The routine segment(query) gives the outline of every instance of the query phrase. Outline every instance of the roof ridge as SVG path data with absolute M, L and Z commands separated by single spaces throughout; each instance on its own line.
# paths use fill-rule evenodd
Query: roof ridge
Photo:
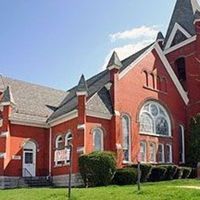
M 67 92 L 65 90 L 59 89 L 54 88 L 49 86 L 37 84 L 38 83 L 34 83 L 27 81 L 19 79 L 16 79 L 11 77 L 5 76 L 1 74 L 0 75 L 2 77 L 3 83 L 5 78 L 6 79 L 19 82 L 22 83 L 30 85 L 35 86 L 46 89 L 49 89 L 62 92 Z

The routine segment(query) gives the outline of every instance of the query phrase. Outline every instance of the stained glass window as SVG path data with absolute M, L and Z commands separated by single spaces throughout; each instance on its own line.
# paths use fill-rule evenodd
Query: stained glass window
M 148 133 L 166 136 L 170 136 L 171 134 L 171 130 L 170 120 L 168 115 L 164 107 L 160 105 L 160 104 L 156 102 L 150 101 L 151 102 L 147 102 L 142 108 L 140 112 L 139 120 L 140 124 L 140 132 L 143 133 Z
M 154 143 L 150 143 L 150 149 L 149 147 L 150 155 L 150 162 L 153 162 L 151 163 L 156 162 L 156 145 Z
M 94 151 L 103 151 L 103 131 L 99 128 L 95 128 L 93 131 L 93 137 Z
M 122 128 L 123 144 L 124 160 L 125 161 L 130 161 L 130 118 L 126 115 L 125 114 L 122 118 Z

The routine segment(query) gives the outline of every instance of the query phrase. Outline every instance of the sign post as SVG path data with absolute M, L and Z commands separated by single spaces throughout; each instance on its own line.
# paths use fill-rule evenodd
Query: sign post
M 141 189 L 141 155 L 139 152 L 138 157 L 138 168 L 137 166 L 138 178 L 137 183 L 138 187 L 138 191 L 142 190 Z
M 69 145 L 66 147 L 69 148 L 69 164 L 70 162 L 69 168 L 70 166 L 69 171 L 69 176 L 68 191 L 68 199 L 70 200 L 71 198 L 71 185 L 72 171 L 72 161 L 73 155 L 72 157 L 73 153 L 73 146 L 70 142 Z

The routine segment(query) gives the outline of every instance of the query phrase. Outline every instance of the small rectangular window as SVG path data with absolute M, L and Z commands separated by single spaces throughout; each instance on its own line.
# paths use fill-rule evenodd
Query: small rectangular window
M 149 150 L 150 158 L 150 162 L 155 163 L 156 161 L 156 145 L 154 143 L 150 143 Z
M 141 142 L 140 145 L 140 156 L 141 162 L 146 162 L 146 143 L 145 142 Z
M 160 163 L 164 163 L 165 162 L 164 157 L 164 145 L 163 144 L 159 144 L 158 147 L 158 162 Z
M 166 153 L 165 151 L 166 155 L 166 163 L 172 163 L 172 146 L 168 144 L 167 146 L 166 144 Z

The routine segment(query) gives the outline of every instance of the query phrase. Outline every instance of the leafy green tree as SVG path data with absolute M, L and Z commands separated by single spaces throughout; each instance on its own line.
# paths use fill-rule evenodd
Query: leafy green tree
M 196 166 L 199 161 L 200 163 L 200 113 L 191 119 L 190 124 L 190 132 L 189 147 L 188 156 L 188 161 L 191 165 Z

